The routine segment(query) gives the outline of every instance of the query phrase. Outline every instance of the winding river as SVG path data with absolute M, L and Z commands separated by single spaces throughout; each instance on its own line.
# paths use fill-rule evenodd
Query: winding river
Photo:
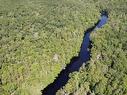
M 57 78 L 55 79 L 53 83 L 49 84 L 47 87 L 42 90 L 42 95 L 56 95 L 56 92 L 61 88 L 66 85 L 66 84 L 70 77 L 69 78 L 69 74 L 75 71 L 78 71 L 82 65 L 82 64 L 88 62 L 86 61 L 90 60 L 91 55 L 90 57 L 90 55 L 92 46 L 92 43 L 90 39 L 90 33 L 100 28 L 107 23 L 108 19 L 108 12 L 106 11 L 102 11 L 101 13 L 101 17 L 95 25 L 87 29 L 84 33 L 83 41 L 81 47 L 79 54 L 77 57 L 73 57 L 71 60 L 70 64 L 67 65 L 65 69 L 64 69 L 59 73 Z

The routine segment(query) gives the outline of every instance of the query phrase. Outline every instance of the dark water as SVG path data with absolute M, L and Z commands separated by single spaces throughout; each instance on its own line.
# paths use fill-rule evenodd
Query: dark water
M 73 57 L 70 62 L 71 63 L 67 65 L 65 69 L 60 72 L 61 73 L 57 75 L 59 76 L 54 80 L 54 82 L 50 84 L 45 88 L 42 91 L 42 95 L 56 95 L 56 92 L 66 84 L 69 79 L 69 74 L 75 71 L 78 71 L 82 65 L 84 63 L 88 61 L 89 59 L 90 61 L 90 51 L 92 47 L 92 42 L 90 40 L 90 34 L 93 30 L 97 28 L 101 28 L 105 23 L 106 25 L 106 23 L 108 19 L 108 15 L 106 14 L 102 14 L 101 17 L 100 21 L 99 19 L 98 21 L 95 25 L 90 28 L 88 28 L 85 32 L 84 30 L 84 35 L 83 40 L 79 54 L 77 57 Z

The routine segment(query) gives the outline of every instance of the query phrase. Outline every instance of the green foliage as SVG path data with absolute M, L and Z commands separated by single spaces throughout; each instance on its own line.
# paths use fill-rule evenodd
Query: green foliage
M 68 93 L 74 93 L 78 95 L 83 95 L 89 92 L 93 95 L 127 95 L 127 64 L 126 66 L 127 58 L 127 34 L 126 30 L 127 22 L 127 14 L 126 7 L 127 3 L 126 0 L 112 0 L 110 1 L 98 0 L 38 0 L 0 0 L 0 69 L 0 78 L 1 82 L 0 89 L 1 95 L 39 95 L 41 90 L 53 81 L 64 65 L 70 62 L 70 59 L 78 54 L 84 33 L 84 29 L 86 29 L 93 25 L 97 20 L 99 15 L 99 11 L 104 8 L 107 8 L 110 13 L 109 23 L 102 29 L 96 31 L 98 32 L 91 35 L 93 43 L 92 53 L 92 57 L 88 65 L 84 68 L 82 67 L 80 71 L 70 75 L 72 77 L 62 91 L 61 89 L 58 93 L 64 93 L 65 90 Z M 53 59 L 54 55 L 58 55 L 58 60 Z
M 127 95 L 127 78 L 126 80 L 127 74 L 127 48 L 126 50 L 127 44 L 126 46 L 127 40 L 126 24 L 127 16 L 125 4 L 126 6 L 127 4 L 126 0 L 120 0 L 122 1 L 114 0 L 105 2 L 102 0 L 96 0 L 95 3 L 95 4 L 100 11 L 102 7 L 103 8 L 107 8 L 110 14 L 108 24 L 103 28 L 96 31 L 96 33 L 92 33 L 91 38 L 93 42 L 93 46 L 91 54 L 91 59 L 84 68 L 82 65 L 82 67 L 78 73 L 78 81 L 81 84 L 77 90 L 77 88 L 74 82 L 75 81 L 77 81 L 75 78 L 76 76 L 72 74 L 71 78 L 64 88 L 64 89 L 59 90 L 57 93 L 57 95 L 61 95 L 59 93 L 63 92 L 68 94 L 72 93 L 75 95 L 85 95 L 88 93 L 90 93 L 90 95 Z M 89 90 L 83 90 L 84 92 L 81 91 L 82 88 L 86 89 L 86 85 L 88 89 Z M 71 87 L 71 89 L 67 89 L 70 87 Z
M 2 83 L 1 90 L 2 94 L 8 95 L 12 94 L 21 95 L 35 95 L 40 94 L 40 91 L 50 83 L 53 81 L 64 65 L 68 63 L 72 57 L 78 53 L 83 35 L 84 26 L 85 28 L 92 24 L 95 20 L 91 13 L 87 13 L 89 8 L 94 11 L 96 11 L 87 4 L 86 6 L 82 5 L 82 2 L 63 0 L 57 1 L 59 0 L 50 1 L 52 0 L 9 0 L 11 1 L 5 0 L 0 0 L 0 66 L 1 70 L 0 73 L 1 77 L 0 78 Z M 53 57 L 57 54 L 58 56 L 58 61 L 54 60 Z

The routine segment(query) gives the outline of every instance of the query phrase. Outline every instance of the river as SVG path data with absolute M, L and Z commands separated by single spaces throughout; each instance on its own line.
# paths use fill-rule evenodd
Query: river
M 90 61 L 90 57 L 92 56 L 90 56 L 92 45 L 92 41 L 91 43 L 90 36 L 91 32 L 92 32 L 96 30 L 100 28 L 107 23 L 108 19 L 108 15 L 107 11 L 102 11 L 101 13 L 101 17 L 94 26 L 93 26 L 89 28 L 85 31 L 84 30 L 84 35 L 80 51 L 78 56 L 77 57 L 73 57 L 70 62 L 71 63 L 67 65 L 65 69 L 64 69 L 59 73 L 57 78 L 55 79 L 53 83 L 49 84 L 47 87 L 42 90 L 42 95 L 56 95 L 56 92 L 61 88 L 66 85 L 66 84 L 70 77 L 69 78 L 69 74 L 75 71 L 78 71 L 82 65 L 83 64 L 85 64 L 89 59 Z

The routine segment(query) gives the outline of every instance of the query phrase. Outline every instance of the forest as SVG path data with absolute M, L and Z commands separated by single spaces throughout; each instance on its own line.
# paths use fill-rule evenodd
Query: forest
M 70 63 L 71 58 L 78 55 L 81 45 L 85 29 L 86 30 L 92 26 L 96 23 L 100 16 L 100 11 L 105 8 L 109 14 L 109 18 L 108 22 L 105 26 L 93 33 L 91 35 L 92 46 L 91 51 L 91 56 L 90 60 L 81 67 L 79 71 L 74 72 L 69 75 L 70 79 L 65 86 L 57 91 L 56 95 L 127 95 L 127 0 L 0 0 L 0 95 L 41 95 L 41 91 L 56 79 L 61 70 L 66 67 L 66 65 Z

